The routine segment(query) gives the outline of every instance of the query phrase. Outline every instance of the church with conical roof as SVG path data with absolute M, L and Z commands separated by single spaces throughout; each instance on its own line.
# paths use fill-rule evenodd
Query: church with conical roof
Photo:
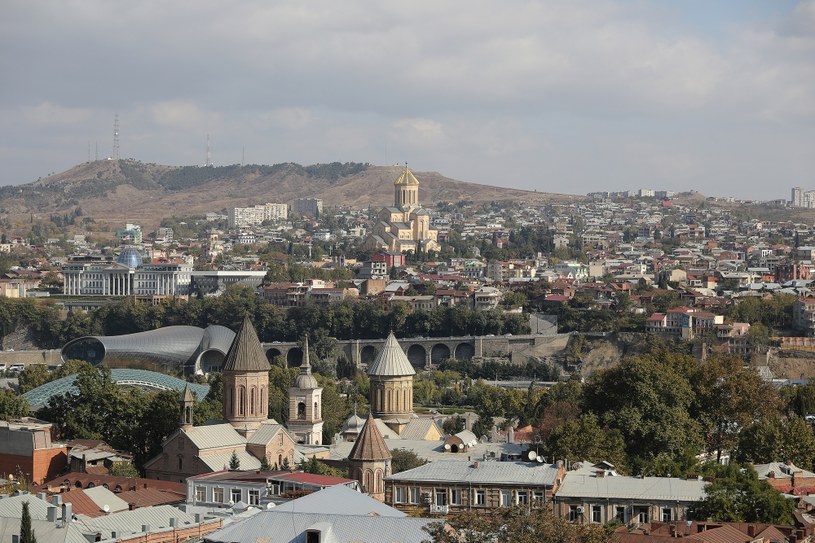
M 271 467 L 294 467 L 301 459 L 296 450 L 296 437 L 283 425 L 268 417 L 268 373 L 270 368 L 253 325 L 247 315 L 241 324 L 226 357 L 223 372 L 223 422 L 213 421 L 201 426 L 195 426 L 193 422 L 194 396 L 187 387 L 180 398 L 180 427 L 162 442 L 162 453 L 145 463 L 146 477 L 155 479 L 185 481 L 186 477 L 227 469 L 233 459 L 237 461 L 241 470 L 258 470 L 264 463 Z M 306 375 L 297 381 L 302 387 L 317 385 L 307 365 Z M 321 432 L 323 422 L 315 420 L 311 424 Z M 322 389 L 316 388 L 317 412 L 319 417 L 319 394 Z M 316 398 L 313 390 L 310 399 Z
M 382 208 L 378 215 L 378 221 L 374 224 L 371 235 L 365 240 L 364 247 L 373 250 L 382 250 L 399 252 L 436 251 L 441 250 L 437 240 L 437 231 L 430 228 L 430 214 L 419 205 L 419 189 L 420 183 L 406 164 L 404 169 L 394 183 L 394 206 Z

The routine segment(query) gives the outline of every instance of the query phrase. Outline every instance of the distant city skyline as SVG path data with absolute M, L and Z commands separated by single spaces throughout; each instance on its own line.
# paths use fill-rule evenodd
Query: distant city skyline
M 409 162 L 414 171 L 437 171 L 456 180 L 565 194 L 648 189 L 765 200 L 789 200 L 791 187 L 815 190 L 815 0 L 634 1 L 446 2 L 379 3 L 368 0 L 223 4 L 214 0 L 113 4 L 95 0 L 52 3 L 10 0 L 0 4 L 0 68 L 6 77 L 0 91 L 0 184 L 23 184 L 96 158 L 112 156 L 172 165 L 298 162 L 302 164 L 357 161 L 381 165 Z

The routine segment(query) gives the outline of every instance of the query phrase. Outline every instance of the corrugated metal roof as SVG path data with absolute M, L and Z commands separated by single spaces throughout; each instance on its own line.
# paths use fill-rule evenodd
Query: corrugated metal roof
M 22 511 L 22 503 L 29 502 L 29 512 L 32 519 L 41 519 L 43 520 L 47 518 L 47 511 L 50 506 L 47 502 L 39 498 L 35 495 L 27 494 L 0 498 L 0 517 L 13 518 L 19 518 Z
M 343 484 L 339 484 L 321 490 L 297 499 L 278 505 L 274 510 L 302 513 L 324 513 L 329 512 L 333 515 L 375 515 L 385 517 L 407 517 L 406 513 L 382 503 Z
M 238 542 L 255 542 L 274 533 L 276 540 L 288 542 L 303 541 L 302 535 L 310 528 L 315 529 L 322 523 L 329 523 L 338 541 L 351 541 L 361 543 L 419 543 L 428 539 L 428 534 L 422 528 L 433 522 L 438 522 L 438 519 L 357 515 L 318 514 L 312 513 L 295 513 L 273 509 L 259 513 L 244 521 L 220 529 L 206 536 L 205 541 L 229 543 Z
M 414 375 L 415 371 L 401 347 L 391 331 L 382 349 L 368 370 L 368 375 L 375 376 L 405 376 Z
M 247 443 L 264 445 L 270 442 L 280 430 L 286 431 L 285 427 L 279 424 L 263 422 L 251 436 Z
M 516 462 L 482 461 L 477 463 L 478 467 L 474 467 L 477 462 L 452 460 L 439 460 L 389 476 L 385 480 L 399 482 L 450 482 L 480 484 L 508 485 L 543 486 L 553 486 L 558 472 L 557 467 L 547 464 Z
M 195 426 L 189 429 L 183 430 L 195 446 L 200 450 L 212 448 L 218 448 L 245 444 L 246 440 L 242 435 L 238 433 L 232 425 L 226 423 L 201 426 Z
M 111 513 L 128 509 L 128 503 L 123 500 L 111 491 L 103 486 L 97 486 L 92 488 L 84 489 L 84 493 L 94 502 L 99 510 L 104 510 L 104 506 L 107 505 Z
M 78 527 L 71 525 L 59 528 L 55 523 L 42 520 L 32 520 L 31 526 L 37 539 L 38 543 L 88 543 L 88 539 L 83 534 Z M 20 536 L 20 520 L 19 516 L 16 518 L 0 518 L 0 541 L 8 542 L 12 541 L 12 535 Z
M 84 530 L 100 531 L 103 539 L 109 538 L 112 531 L 116 531 L 118 537 L 133 534 L 143 533 L 142 526 L 149 525 L 151 531 L 160 531 L 170 529 L 170 519 L 175 518 L 178 527 L 187 527 L 196 525 L 194 516 L 168 505 L 141 508 L 130 511 L 124 511 L 96 518 L 90 518 L 79 515 L 77 523 Z
M 223 469 L 230 464 L 232 456 L 232 451 L 212 455 L 200 456 L 198 458 L 214 471 L 218 471 Z M 256 457 L 249 453 L 244 449 L 238 449 L 235 451 L 240 464 L 240 470 L 256 470 L 260 469 L 260 461 Z
M 705 494 L 704 489 L 706 482 L 695 479 L 689 480 L 677 478 L 659 477 L 648 477 L 612 476 L 598 477 L 567 472 L 563 482 L 558 491 L 558 496 L 568 498 L 620 498 L 625 499 L 698 501 L 703 499 Z
M 428 435 L 434 427 L 438 434 L 443 434 L 434 420 L 429 418 L 413 418 L 407 424 L 400 435 L 404 439 L 426 439 Z
M 249 319 L 248 315 L 246 315 L 227 354 L 224 362 L 223 371 L 269 371 L 270 367 L 264 351 L 261 346 L 254 327 Z

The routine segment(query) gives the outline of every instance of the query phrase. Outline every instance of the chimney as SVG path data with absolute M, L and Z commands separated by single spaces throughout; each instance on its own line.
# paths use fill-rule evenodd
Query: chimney
M 62 504 L 62 500 L 60 495 L 53 495 L 51 498 L 52 504 L 57 507 L 60 507 Z
M 47 494 L 44 492 L 40 492 L 36 494 L 38 498 L 44 501 L 47 501 Z
M 472 465 L 472 467 L 476 469 L 480 467 L 480 463 L 479 461 L 475 461 Z
M 199 513 L 195 513 L 194 518 L 196 524 L 200 524 L 202 519 L 201 518 L 201 514 Z
M 753 524 L 749 524 L 747 527 L 747 535 L 753 539 L 756 535 L 756 526 Z
M 112 531 L 111 534 L 111 539 L 115 539 L 114 540 L 118 538 L 118 533 L 116 531 Z
M 143 526 L 142 524 L 141 531 L 144 533 L 149 533 L 151 526 L 148 524 L 144 524 Z
M 62 507 L 62 515 L 63 521 L 67 523 L 71 522 L 73 518 L 72 505 L 71 503 L 64 503 Z
M 175 518 L 170 518 L 169 521 L 169 525 L 171 528 L 175 528 L 177 522 Z
M 53 506 L 49 506 L 47 510 L 47 521 L 52 523 L 56 523 L 57 517 L 57 507 Z

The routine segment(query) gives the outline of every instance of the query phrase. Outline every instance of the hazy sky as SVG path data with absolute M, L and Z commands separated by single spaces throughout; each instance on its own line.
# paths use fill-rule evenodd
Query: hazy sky
M 204 164 L 208 132 L 214 164 L 254 163 L 358 161 L 385 164 L 408 161 L 413 169 L 481 183 L 575 194 L 645 187 L 764 199 L 788 198 L 791 185 L 815 190 L 815 1 L 761 0 L 675 0 L 453 1 L 312 0 L 71 1 L 1 0 L 0 13 L 0 184 L 20 184 L 69 168 L 98 154 L 100 158 L 112 155 L 114 113 L 120 118 L 120 157 L 174 165 Z

